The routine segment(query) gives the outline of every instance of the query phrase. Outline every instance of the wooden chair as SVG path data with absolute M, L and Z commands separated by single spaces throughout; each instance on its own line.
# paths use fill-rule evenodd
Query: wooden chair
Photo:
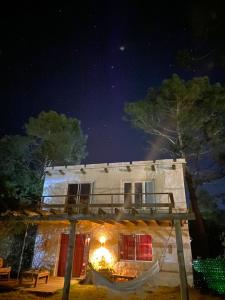
M 5 276 L 3 277 L 7 276 L 7 280 L 11 279 L 10 278 L 11 267 L 3 267 L 3 258 L 0 257 L 0 277 Z
M 33 283 L 34 287 L 36 287 L 39 280 L 40 279 L 45 279 L 45 283 L 47 284 L 50 274 L 50 272 L 46 270 L 42 270 L 36 269 L 38 270 L 32 269 L 25 271 L 21 273 L 20 278 L 20 284 L 22 284 L 24 279 L 26 278 L 28 282 L 29 280 Z

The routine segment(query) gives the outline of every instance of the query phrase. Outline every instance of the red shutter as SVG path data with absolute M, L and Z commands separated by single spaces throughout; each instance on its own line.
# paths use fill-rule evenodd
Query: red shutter
M 120 246 L 120 259 L 129 260 L 134 260 L 135 258 L 135 237 L 132 235 L 121 235 Z
M 151 261 L 152 259 L 152 239 L 150 235 L 136 235 L 136 260 Z
M 76 235 L 75 248 L 73 260 L 73 269 L 72 273 L 73 277 L 79 277 L 82 271 L 83 263 L 84 253 L 85 239 L 85 235 L 81 234 L 78 234 Z
M 69 239 L 69 235 L 63 233 L 61 236 L 61 242 L 59 258 L 58 269 L 58 276 L 64 276 L 65 272 L 67 256 L 68 243 Z

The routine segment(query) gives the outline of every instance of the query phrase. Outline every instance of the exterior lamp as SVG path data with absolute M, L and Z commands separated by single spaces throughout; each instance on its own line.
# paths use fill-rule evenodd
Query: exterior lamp
M 104 245 L 106 241 L 106 237 L 105 236 L 101 236 L 99 239 L 99 241 L 101 244 L 102 247 Z

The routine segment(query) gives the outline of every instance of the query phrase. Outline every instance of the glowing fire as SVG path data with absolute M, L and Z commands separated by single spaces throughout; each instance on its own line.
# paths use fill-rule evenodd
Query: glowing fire
M 113 262 L 112 256 L 108 250 L 104 247 L 101 246 L 101 247 L 95 250 L 93 254 L 91 260 L 92 265 L 93 263 L 94 268 L 98 270 L 99 269 L 112 268 Z

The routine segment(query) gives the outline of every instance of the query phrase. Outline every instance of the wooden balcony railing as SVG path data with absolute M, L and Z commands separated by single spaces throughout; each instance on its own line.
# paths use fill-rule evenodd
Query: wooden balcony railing
M 87 194 L 65 195 L 44 195 L 41 200 L 40 207 L 42 209 L 48 209 L 61 211 L 70 213 L 75 214 L 75 213 L 92 214 L 120 213 L 120 211 L 128 212 L 134 214 L 139 212 L 154 213 L 161 212 L 172 213 L 172 209 L 175 207 L 174 198 L 172 193 L 131 193 L 127 194 L 123 193 L 97 193 L 92 194 Z

